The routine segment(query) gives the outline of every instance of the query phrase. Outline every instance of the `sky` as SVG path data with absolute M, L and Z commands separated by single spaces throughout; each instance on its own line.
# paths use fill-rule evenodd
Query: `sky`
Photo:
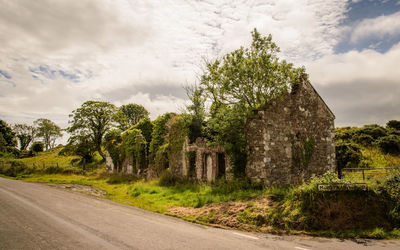
M 389 120 L 400 120 L 400 0 L 259 0 L 78 0 L 0 0 L 0 108 L 0 118 L 10 124 L 19 123 L 30 123 L 39 118 L 48 118 L 63 128 L 68 126 L 69 114 L 87 100 L 107 101 L 119 106 L 123 104 L 134 103 L 143 105 L 150 113 L 152 119 L 166 112 L 182 112 L 188 100 L 183 86 L 195 84 L 204 67 L 204 60 L 212 60 L 240 47 L 249 45 L 251 38 L 250 32 L 255 28 L 264 35 L 272 34 L 273 39 L 281 49 L 279 57 L 300 66 L 305 66 L 312 83 L 336 116 L 335 126 L 358 126 L 366 124 L 384 124 Z

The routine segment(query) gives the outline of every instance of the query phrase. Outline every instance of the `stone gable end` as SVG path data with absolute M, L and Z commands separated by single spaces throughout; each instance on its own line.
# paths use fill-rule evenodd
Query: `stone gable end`
M 246 168 L 246 175 L 254 181 L 262 183 L 267 186 L 275 185 L 280 186 L 300 183 L 309 179 L 312 174 L 320 175 L 326 172 L 335 170 L 334 121 L 334 115 L 309 82 L 305 81 L 293 88 L 291 92 L 262 109 L 258 110 L 256 114 L 246 122 L 245 133 L 248 145 L 248 156 Z

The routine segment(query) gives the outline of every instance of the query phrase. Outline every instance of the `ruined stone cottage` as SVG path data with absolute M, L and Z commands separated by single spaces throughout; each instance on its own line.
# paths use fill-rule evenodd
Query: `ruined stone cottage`
M 246 121 L 245 132 L 248 148 L 248 154 L 246 168 L 246 175 L 252 180 L 267 186 L 276 185 L 280 186 L 301 183 L 309 178 L 312 174 L 320 175 L 328 171 L 334 171 L 336 166 L 335 157 L 334 132 L 334 115 L 310 83 L 305 77 L 300 84 L 292 86 L 291 91 L 280 98 L 255 111 L 254 115 Z M 165 164 L 164 168 L 169 168 L 172 174 L 179 177 L 192 179 L 201 181 L 212 182 L 219 178 L 232 179 L 233 175 L 228 157 L 223 147 L 215 145 L 209 146 L 205 138 L 198 138 L 190 144 L 186 133 L 181 129 L 171 130 L 171 126 L 180 125 L 179 115 L 173 114 L 166 124 L 168 132 L 165 136 L 165 144 L 168 152 L 164 152 Z M 116 167 L 108 155 L 106 164 L 108 169 L 113 172 L 117 171 L 125 173 L 142 175 L 148 171 L 139 163 L 134 161 L 132 157 L 128 157 Z
M 220 146 L 207 146 L 207 140 L 203 138 L 197 138 L 195 142 L 189 145 L 189 139 L 186 137 L 181 151 L 179 157 L 174 162 L 170 157 L 169 164 L 172 173 L 177 176 L 194 179 L 200 181 L 212 182 L 219 178 L 224 178 L 229 179 L 233 177 L 229 163 L 228 156 L 225 152 L 224 148 Z
M 246 169 L 246 175 L 254 181 L 262 183 L 267 186 L 278 185 L 298 184 L 307 179 L 313 174 L 320 175 L 326 172 L 335 170 L 334 119 L 334 115 L 310 83 L 305 79 L 299 84 L 293 86 L 291 92 L 263 108 L 257 110 L 255 115 L 246 122 L 245 133 L 248 144 L 248 155 Z

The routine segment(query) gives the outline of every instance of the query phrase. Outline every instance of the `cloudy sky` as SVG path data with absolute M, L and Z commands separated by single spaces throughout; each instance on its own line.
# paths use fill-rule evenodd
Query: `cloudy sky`
M 153 119 L 165 112 L 182 110 L 187 99 L 182 86 L 194 83 L 201 70 L 204 58 L 213 59 L 241 46 L 249 45 L 251 29 L 256 28 L 265 35 L 271 33 L 275 42 L 281 47 L 280 57 L 306 68 L 312 83 L 336 115 L 336 126 L 369 124 L 373 123 L 384 124 L 391 119 L 400 119 L 400 0 L 329 0 L 162 0 L 78 0 L 0 0 L 0 118 L 10 123 L 23 122 L 29 123 L 38 118 L 48 118 L 65 128 L 68 123 L 68 114 L 87 100 L 107 101 L 118 105 L 130 103 L 142 104 L 149 110 Z

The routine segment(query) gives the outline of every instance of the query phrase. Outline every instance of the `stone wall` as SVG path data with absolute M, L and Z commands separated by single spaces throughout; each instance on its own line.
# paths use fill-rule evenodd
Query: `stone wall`
M 254 117 L 253 117 L 246 122 L 245 133 L 248 144 L 248 156 L 246 168 L 246 175 L 254 181 L 263 183 L 265 186 L 275 185 L 279 186 L 293 184 L 298 184 L 308 179 L 313 174 L 320 175 L 327 171 L 334 171 L 335 167 L 334 124 L 334 115 L 326 105 L 322 99 L 308 81 L 302 81 L 304 82 L 294 87 L 292 91 L 263 109 L 258 110 Z
M 197 138 L 195 143 L 189 145 L 189 139 L 186 137 L 180 157 L 180 162 L 170 161 L 170 168 L 173 174 L 185 178 L 192 178 L 201 181 L 213 182 L 218 178 L 232 179 L 233 175 L 229 163 L 229 159 L 222 146 L 207 146 L 207 139 Z M 194 162 L 190 162 L 190 154 L 193 154 Z

